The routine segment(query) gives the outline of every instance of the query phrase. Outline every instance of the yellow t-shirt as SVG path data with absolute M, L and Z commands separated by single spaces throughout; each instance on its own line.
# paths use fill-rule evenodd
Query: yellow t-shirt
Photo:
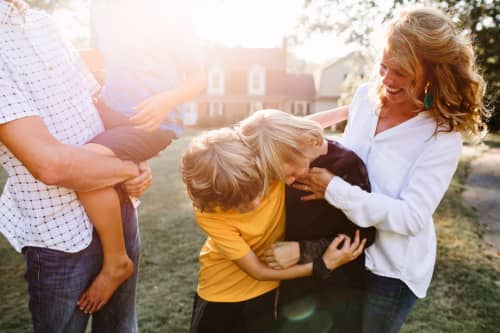
M 200 262 L 200 268 L 197 293 L 200 297 L 208 301 L 217 302 L 237 302 L 247 300 L 261 295 L 278 287 L 279 281 L 257 281 L 240 269 L 233 261 L 243 257 L 251 250 L 258 256 L 262 254 L 265 249 L 275 242 L 283 239 L 285 228 L 285 185 L 282 181 L 271 185 L 268 193 L 255 210 L 246 213 L 224 212 L 206 213 L 195 210 L 195 220 L 208 236 L 207 240 L 201 250 L 199 258 Z

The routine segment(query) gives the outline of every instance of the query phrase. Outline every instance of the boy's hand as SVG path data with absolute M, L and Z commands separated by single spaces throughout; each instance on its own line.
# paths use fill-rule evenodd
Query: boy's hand
M 123 183 L 126 192 L 131 196 L 137 198 L 141 196 L 151 185 L 152 181 L 152 172 L 150 166 L 145 162 L 141 162 L 139 165 L 140 175 L 128 180 Z
M 270 248 L 266 249 L 261 259 L 263 261 L 270 267 L 274 269 L 284 269 L 292 266 L 298 263 L 300 258 L 300 250 L 298 242 L 291 241 L 275 242 Z
M 167 91 L 166 93 L 160 93 L 152 96 L 146 99 L 134 107 L 137 113 L 129 119 L 137 128 L 148 131 L 153 131 L 158 130 L 168 114 L 175 106 L 170 95 Z

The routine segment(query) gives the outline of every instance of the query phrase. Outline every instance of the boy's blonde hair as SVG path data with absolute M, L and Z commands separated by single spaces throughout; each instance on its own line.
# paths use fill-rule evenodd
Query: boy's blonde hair
M 257 157 L 252 150 L 240 138 L 239 134 L 234 130 L 227 128 L 209 131 L 193 139 L 182 156 L 181 169 L 183 180 L 187 187 L 187 191 L 193 202 L 194 206 L 203 211 L 213 212 L 217 206 L 224 211 L 244 207 L 263 194 L 263 178 L 260 171 Z
M 259 157 L 261 162 L 266 187 L 270 181 L 278 180 L 285 181 L 285 176 L 282 163 L 297 164 L 300 159 L 306 158 L 311 159 L 312 155 L 311 148 L 320 148 L 323 142 L 322 129 L 319 124 L 309 119 L 297 117 L 285 112 L 271 109 L 257 111 L 249 117 L 241 121 L 239 128 L 241 136 L 252 149 Z

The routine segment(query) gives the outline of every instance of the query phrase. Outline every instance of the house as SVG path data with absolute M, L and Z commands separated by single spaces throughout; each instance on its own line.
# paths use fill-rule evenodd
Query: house
M 367 62 L 360 52 L 352 52 L 345 56 L 332 62 L 321 69 L 319 75 L 316 99 L 314 107 L 315 111 L 321 111 L 333 108 L 339 105 L 339 100 L 344 92 L 343 85 L 346 80 L 354 77 L 361 80 L 364 78 L 366 70 L 363 65 Z
M 210 48 L 206 50 L 206 58 L 208 77 L 207 89 L 205 93 L 187 104 L 184 117 L 184 124 L 188 127 L 216 127 L 234 124 L 256 111 L 265 108 L 276 108 L 297 115 L 306 115 L 312 113 L 315 94 L 314 77 L 310 74 L 293 74 L 287 72 L 286 63 L 286 41 L 283 48 Z M 102 56 L 94 50 L 82 50 L 80 54 L 93 73 L 102 82 L 104 73 Z
M 313 76 L 309 74 L 292 74 L 287 72 L 286 65 L 286 45 L 282 48 L 211 48 L 206 51 L 208 82 L 206 93 L 189 103 L 186 113 L 185 126 L 206 127 L 213 127 L 233 124 L 258 110 L 266 108 L 273 108 L 299 115 L 305 115 L 311 113 L 315 94 L 315 89 Z

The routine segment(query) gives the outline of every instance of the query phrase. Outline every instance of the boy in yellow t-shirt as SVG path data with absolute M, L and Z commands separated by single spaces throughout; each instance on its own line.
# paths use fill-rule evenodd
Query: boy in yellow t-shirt
M 266 157 L 253 149 L 242 133 L 228 128 L 211 131 L 193 139 L 182 158 L 182 175 L 195 208 L 195 220 L 208 237 L 200 252 L 200 267 L 197 292 L 194 304 L 190 332 L 272 332 L 275 315 L 275 295 L 280 280 L 307 276 L 312 274 L 312 264 L 296 265 L 286 269 L 278 270 L 270 268 L 258 259 L 271 244 L 283 239 L 285 224 L 285 183 L 292 183 L 303 169 L 307 171 L 309 162 L 320 155 L 324 147 L 321 128 L 313 122 L 294 117 L 294 121 L 301 125 L 299 129 L 290 133 L 291 146 Z M 363 244 L 357 236 L 352 245 L 348 237 L 339 235 L 322 257 L 328 269 L 333 269 L 357 257 L 362 252 Z M 265 151 L 273 146 L 264 144 L 260 149 Z M 301 146 L 308 148 L 302 151 L 296 148 Z M 336 248 L 343 242 L 342 248 Z

